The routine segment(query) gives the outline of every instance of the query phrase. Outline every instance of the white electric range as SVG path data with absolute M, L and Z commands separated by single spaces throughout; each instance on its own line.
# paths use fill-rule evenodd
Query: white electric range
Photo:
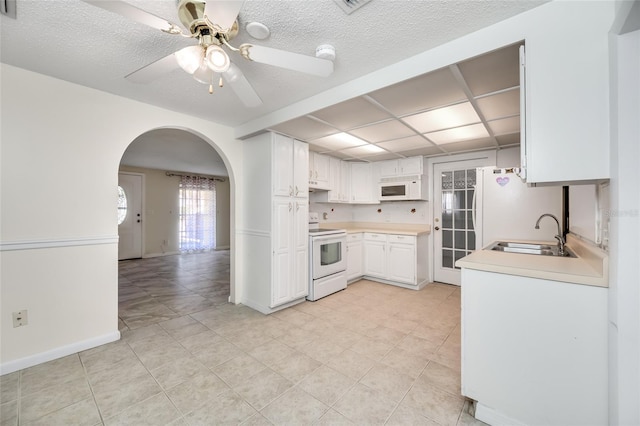
M 346 229 L 320 229 L 318 213 L 309 212 L 309 291 L 308 300 L 314 301 L 343 289 L 347 288 L 346 261 Z

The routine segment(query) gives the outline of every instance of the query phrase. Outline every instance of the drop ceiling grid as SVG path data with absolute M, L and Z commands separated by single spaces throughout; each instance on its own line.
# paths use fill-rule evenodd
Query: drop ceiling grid
M 415 155 L 440 155 L 455 152 L 512 146 L 519 129 L 519 70 L 517 49 L 514 45 L 390 86 L 283 123 L 270 129 L 308 142 L 312 150 L 344 159 L 367 161 L 388 158 L 399 158 Z M 442 116 L 452 112 L 448 120 L 434 124 L 433 117 Z M 339 140 L 346 134 L 353 138 L 345 144 Z M 378 148 L 381 152 L 372 152 L 370 145 Z M 456 133 L 470 133 L 466 136 L 456 136 Z

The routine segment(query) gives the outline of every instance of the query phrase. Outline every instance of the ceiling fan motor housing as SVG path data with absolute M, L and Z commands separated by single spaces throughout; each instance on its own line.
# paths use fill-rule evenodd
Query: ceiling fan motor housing
M 195 0 L 181 0 L 178 6 L 178 15 L 181 22 L 190 32 L 194 36 L 200 38 L 201 35 L 212 35 L 215 40 L 211 42 L 220 45 L 219 37 L 225 37 L 227 41 L 232 40 L 238 33 L 239 28 L 237 19 L 230 29 L 224 33 L 220 33 L 210 26 L 204 16 L 205 6 L 205 2 Z M 215 22 L 215 17 L 208 17 L 209 21 Z

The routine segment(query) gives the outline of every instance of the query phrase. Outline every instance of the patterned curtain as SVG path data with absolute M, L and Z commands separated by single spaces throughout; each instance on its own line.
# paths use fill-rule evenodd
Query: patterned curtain
M 181 176 L 179 195 L 180 213 L 179 246 L 181 252 L 203 251 L 214 249 L 216 244 L 215 232 L 216 228 L 216 189 L 214 180 L 195 176 Z

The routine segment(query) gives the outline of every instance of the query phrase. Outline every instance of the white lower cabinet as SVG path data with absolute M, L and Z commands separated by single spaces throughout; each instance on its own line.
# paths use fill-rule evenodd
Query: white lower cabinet
M 395 242 L 389 241 L 388 246 L 389 250 L 387 254 L 388 260 L 388 268 L 387 275 L 389 280 L 407 283 L 414 284 L 416 280 L 416 254 L 415 237 L 399 236 L 392 235 L 388 238 L 399 238 L 403 241 L 406 240 L 407 242 Z
M 274 220 L 273 247 L 273 271 L 271 308 L 275 307 L 306 296 L 308 292 L 308 213 L 308 205 L 305 200 L 286 197 L 275 197 L 273 203 L 274 209 L 273 216 Z
M 462 268 L 462 363 L 461 394 L 477 401 L 475 413 L 477 419 L 490 424 L 531 425 L 608 425 L 608 401 L 607 304 L 608 288 L 497 273 Z
M 364 249 L 364 274 L 368 276 L 383 278 L 386 278 L 386 234 L 379 234 L 369 235 L 365 234 Z
M 347 280 L 351 281 L 363 276 L 363 250 L 362 233 L 347 234 Z
M 427 282 L 427 239 L 426 234 L 416 236 L 412 235 L 377 233 L 366 232 L 363 236 L 362 248 L 363 252 L 363 276 L 391 284 L 412 288 L 422 288 Z M 350 281 L 357 276 L 349 276 Z

